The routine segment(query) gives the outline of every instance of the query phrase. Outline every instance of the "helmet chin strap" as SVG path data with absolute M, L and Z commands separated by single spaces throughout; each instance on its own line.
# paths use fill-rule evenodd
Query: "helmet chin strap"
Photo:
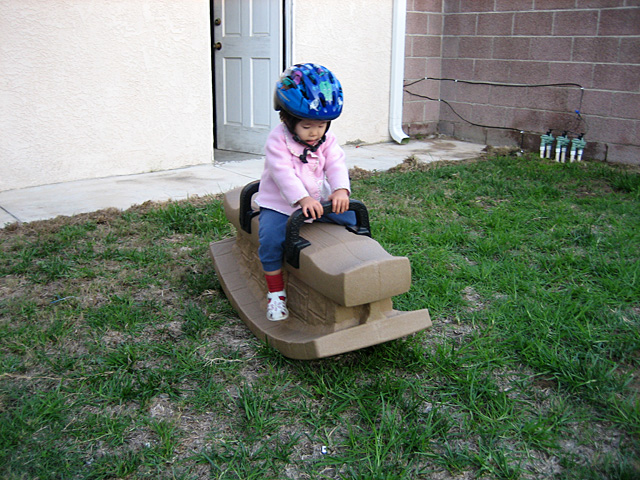
M 299 157 L 302 162 L 306 164 L 308 162 L 306 158 L 309 152 L 315 153 L 320 146 L 325 142 L 326 138 L 326 132 L 319 141 L 315 145 L 311 145 L 302 140 L 295 133 L 293 136 L 294 141 L 298 142 L 305 147 L 303 153 Z

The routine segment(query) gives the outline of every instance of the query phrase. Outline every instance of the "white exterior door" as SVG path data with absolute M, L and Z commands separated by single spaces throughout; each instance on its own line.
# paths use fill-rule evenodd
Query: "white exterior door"
M 268 133 L 279 122 L 277 113 L 273 109 L 273 88 L 282 69 L 282 14 L 282 0 L 214 0 L 212 30 L 214 61 L 214 85 L 216 109 L 216 142 L 219 149 L 262 154 Z

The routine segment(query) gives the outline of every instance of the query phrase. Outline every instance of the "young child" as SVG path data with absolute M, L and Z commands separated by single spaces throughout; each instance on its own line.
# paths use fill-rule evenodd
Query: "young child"
M 288 312 L 282 270 L 286 226 L 289 216 L 299 208 L 310 221 L 328 221 L 342 225 L 355 225 L 356 219 L 354 212 L 349 210 L 350 183 L 343 150 L 337 143 L 335 135 L 328 131 L 331 122 L 342 113 L 343 95 L 340 81 L 326 68 L 316 64 L 307 63 L 293 66 L 284 71 L 275 87 L 274 108 L 280 111 L 281 123 L 270 133 L 265 146 L 265 164 L 256 201 L 260 207 L 259 226 L 259 254 L 268 287 L 267 320 L 278 321 L 288 318 Z M 323 216 L 322 201 L 332 201 L 332 213 Z

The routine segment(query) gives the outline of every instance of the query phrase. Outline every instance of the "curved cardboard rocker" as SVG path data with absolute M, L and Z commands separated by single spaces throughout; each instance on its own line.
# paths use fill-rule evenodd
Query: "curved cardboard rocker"
M 350 200 L 350 209 L 356 212 L 357 226 L 350 228 L 328 223 L 307 223 L 301 211 L 294 212 L 288 221 L 284 271 L 290 316 L 286 321 L 272 322 L 266 319 L 266 284 L 258 253 L 258 212 L 252 204 L 253 195 L 258 191 L 259 180 L 225 194 L 224 203 L 226 217 L 236 228 L 238 236 L 210 244 L 210 250 L 216 272 L 226 295 L 242 319 L 255 335 L 288 357 L 295 359 L 313 359 L 326 357 L 378 344 L 411 334 L 431 326 L 428 309 L 406 312 L 394 310 L 391 297 L 408 291 L 411 283 L 410 261 L 405 257 L 392 256 L 370 237 L 368 213 L 365 205 L 356 200 Z M 331 212 L 331 203 L 323 204 L 325 213 Z

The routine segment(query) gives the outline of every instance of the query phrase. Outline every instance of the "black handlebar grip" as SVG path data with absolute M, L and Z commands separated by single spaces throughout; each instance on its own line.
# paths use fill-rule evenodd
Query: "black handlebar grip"
M 299 268 L 299 259 L 300 251 L 312 243 L 300 236 L 300 229 L 307 219 L 300 208 L 294 212 L 288 220 L 286 229 L 285 250 L 285 259 L 289 264 L 295 268 Z M 356 216 L 356 226 L 345 227 L 350 231 L 359 235 L 365 235 L 371 237 L 368 212 L 366 207 L 361 201 L 355 200 L 349 200 L 349 210 L 355 212 Z M 323 216 L 332 212 L 332 206 L 331 202 L 322 202 L 323 210 Z
M 252 196 L 258 191 L 260 182 L 261 181 L 257 180 L 246 185 L 241 192 L 240 197 L 239 222 L 241 227 L 246 233 L 251 234 L 251 221 L 253 217 L 259 214 L 259 212 L 252 209 Z

